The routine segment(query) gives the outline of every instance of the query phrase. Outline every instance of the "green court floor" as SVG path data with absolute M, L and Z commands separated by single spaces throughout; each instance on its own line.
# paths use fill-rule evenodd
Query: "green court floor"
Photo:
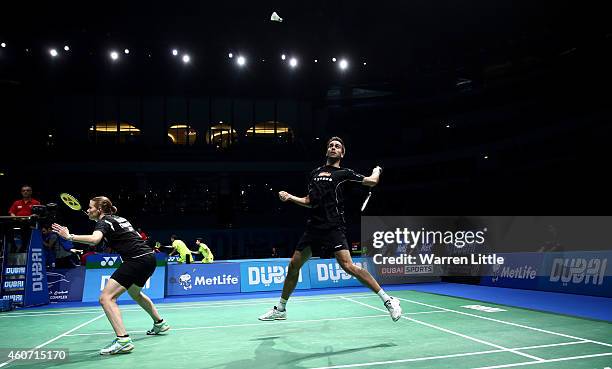
M 121 368 L 227 368 L 246 369 L 269 368 L 453 368 L 542 368 L 601 369 L 612 366 L 612 324 L 603 322 L 498 305 L 458 298 L 411 291 L 397 291 L 392 294 L 401 299 L 404 315 L 400 321 L 393 322 L 378 297 L 370 293 L 356 293 L 291 298 L 287 307 L 288 321 L 262 322 L 256 318 L 275 303 L 278 299 L 257 299 L 205 302 L 188 302 L 158 305 L 160 312 L 173 328 L 164 336 L 146 336 L 145 331 L 151 327 L 151 319 L 136 305 L 122 306 L 124 321 L 137 346 L 130 355 L 100 356 L 97 351 L 115 338 L 100 307 L 20 311 L 0 314 L 1 331 L 0 348 L 20 348 L 69 349 L 69 359 L 64 362 L 29 362 L 1 360 L 0 367 L 21 368 L 99 368 L 105 365 Z M 501 308 L 505 311 L 489 312 L 465 307 L 470 305 Z

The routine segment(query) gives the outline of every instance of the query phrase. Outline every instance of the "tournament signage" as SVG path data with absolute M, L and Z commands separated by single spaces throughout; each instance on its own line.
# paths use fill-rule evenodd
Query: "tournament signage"
M 287 273 L 288 265 L 287 261 L 260 261 L 256 262 L 248 262 L 240 263 L 241 287 L 241 292 L 268 291 L 282 290 Z M 311 288 L 310 277 L 307 261 L 300 271 L 299 278 L 295 289 L 307 289 Z
M 604 252 L 580 252 L 558 253 L 547 253 L 544 262 L 544 267 L 545 275 L 540 281 L 539 287 L 546 290 L 553 291 L 585 294 L 612 297 L 612 278 L 610 272 L 612 261 L 612 252 L 606 251 Z
M 2 286 L 3 298 L 5 300 L 9 300 L 18 305 L 21 305 L 23 302 L 25 288 L 26 270 L 26 266 L 11 266 L 5 268 L 4 273 L 4 281 Z
M 77 267 L 70 269 L 56 269 L 51 271 L 47 271 L 47 282 L 50 302 L 62 302 L 81 301 L 82 299 L 85 275 L 85 267 Z
M 97 254 L 92 255 L 87 258 L 84 288 L 83 291 L 83 302 L 97 301 L 101 292 L 113 273 L 122 264 L 121 257 L 117 254 Z M 157 266 L 152 276 L 145 284 L 142 291 L 151 298 L 164 298 L 165 274 L 165 255 L 156 254 Z M 125 293 L 119 297 L 118 301 L 130 300 L 129 294 Z
M 208 264 L 169 264 L 167 270 L 168 270 L 167 281 L 167 296 L 222 293 L 235 293 L 240 292 L 240 266 L 236 263 L 210 263 Z
M 24 307 L 40 305 L 49 303 L 48 289 L 47 284 L 45 258 L 42 241 L 42 236 L 40 230 L 34 229 L 32 231 L 28 253 L 26 267 L 26 272 L 25 287 L 23 303 Z
M 609 261 L 612 260 L 612 251 L 576 251 L 574 252 L 521 253 L 504 254 L 506 264 L 492 267 L 488 275 L 481 278 L 481 284 L 485 285 L 515 288 L 521 288 L 612 297 L 612 278 L 610 271 Z
M 511 253 L 507 254 L 502 254 L 506 262 L 502 265 L 494 265 L 489 269 L 487 274 L 481 278 L 481 284 L 485 285 L 502 287 L 536 289 L 540 279 L 543 275 L 542 265 L 544 258 L 544 254 L 540 253 Z
M 361 286 L 361 283 L 354 277 L 346 273 L 337 262 L 335 259 L 312 259 L 308 263 L 310 278 L 311 288 L 347 287 L 348 286 Z M 368 264 L 365 258 L 354 258 L 353 261 L 354 264 L 368 270 Z

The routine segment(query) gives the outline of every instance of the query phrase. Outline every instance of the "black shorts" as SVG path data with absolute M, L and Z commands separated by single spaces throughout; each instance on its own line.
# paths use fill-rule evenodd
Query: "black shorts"
M 112 274 L 111 278 L 117 281 L 119 284 L 128 289 L 133 285 L 140 287 L 144 286 L 146 282 L 154 272 L 156 267 L 156 259 L 154 253 L 132 259 L 124 260 L 117 270 Z
M 349 250 L 348 243 L 344 232 L 344 228 L 334 228 L 327 230 L 307 229 L 300 239 L 295 249 L 300 252 L 309 247 L 310 247 L 314 256 L 319 256 L 322 258 L 331 258 L 336 251 L 345 250 Z

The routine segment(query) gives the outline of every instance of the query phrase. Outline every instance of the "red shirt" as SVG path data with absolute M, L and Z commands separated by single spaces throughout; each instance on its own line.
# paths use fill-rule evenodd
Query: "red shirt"
M 27 202 L 24 200 L 19 200 L 15 201 L 9 210 L 9 214 L 14 214 L 17 216 L 28 216 L 32 215 L 32 205 L 40 205 L 39 201 L 35 199 L 31 199 L 31 200 Z

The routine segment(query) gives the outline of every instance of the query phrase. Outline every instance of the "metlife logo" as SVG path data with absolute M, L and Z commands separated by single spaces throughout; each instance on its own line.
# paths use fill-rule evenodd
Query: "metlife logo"
M 231 293 L 240 292 L 240 269 L 238 264 L 234 263 L 214 263 L 212 264 L 170 264 L 167 266 L 168 270 L 167 283 L 167 295 L 172 296 L 218 293 Z
M 537 270 L 533 267 L 529 265 L 525 265 L 516 267 L 505 266 L 497 264 L 492 267 L 493 273 L 492 279 L 493 283 L 497 282 L 500 278 L 521 279 L 528 279 L 533 280 L 536 278 Z

